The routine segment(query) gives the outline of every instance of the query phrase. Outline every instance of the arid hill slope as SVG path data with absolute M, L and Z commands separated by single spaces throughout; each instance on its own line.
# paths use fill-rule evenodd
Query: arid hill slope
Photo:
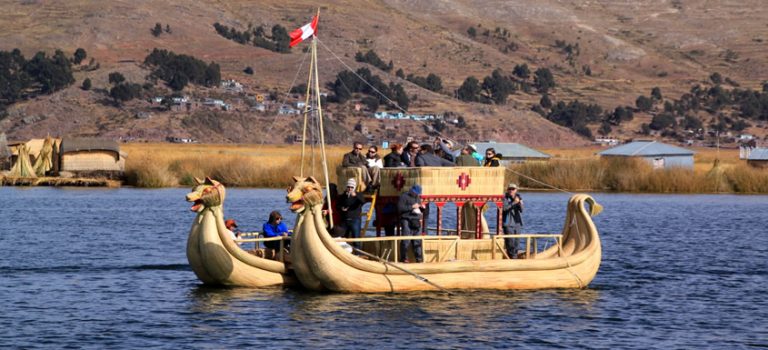
M 516 64 L 551 68 L 558 83 L 551 95 L 554 100 L 579 100 L 599 103 L 606 108 L 633 104 L 636 97 L 657 87 L 674 99 L 716 71 L 745 87 L 758 88 L 768 77 L 768 56 L 764 47 L 768 36 L 768 9 L 761 0 L 729 1 L 684 0 L 588 1 L 530 0 L 514 1 L 469 1 L 366 0 L 362 1 L 330 1 L 320 9 L 320 52 L 322 80 L 330 81 L 347 65 L 354 69 L 365 65 L 354 61 L 355 52 L 374 49 L 386 62 L 392 59 L 395 69 L 389 73 L 370 68 L 386 80 L 404 83 L 409 94 L 418 97 L 409 110 L 421 113 L 457 112 L 466 117 L 471 129 L 447 128 L 445 134 L 458 138 L 522 142 L 538 146 L 581 145 L 588 141 L 530 111 L 541 95 L 516 92 L 506 105 L 494 106 L 464 103 L 452 98 L 452 94 L 470 74 L 481 79 L 497 67 L 509 73 Z M 41 50 L 51 53 L 58 48 L 70 54 L 80 46 L 101 65 L 97 71 L 75 73 L 77 82 L 69 89 L 12 106 L 8 117 L 0 121 L 0 129 L 8 132 L 11 139 L 57 135 L 94 135 L 156 140 L 171 135 L 189 136 L 209 142 L 281 142 L 293 132 L 294 121 L 244 113 L 220 116 L 216 123 L 191 122 L 189 113 L 154 113 L 151 119 L 136 119 L 133 115 L 149 106 L 138 101 L 119 108 L 103 103 L 108 73 L 119 70 L 132 82 L 142 83 L 149 72 L 140 63 L 155 46 L 222 64 L 222 77 L 242 81 L 250 91 L 287 91 L 305 57 L 301 47 L 286 55 L 229 41 L 215 33 L 212 24 L 216 22 L 243 30 L 251 26 L 280 24 L 290 30 L 307 22 L 316 10 L 316 3 L 305 1 L 187 1 L 149 0 L 97 2 L 89 1 L 22 0 L 4 2 L 0 18 L 0 50 L 19 48 L 28 57 Z M 444 94 L 429 92 L 393 75 L 396 69 L 421 77 L 433 72 L 443 78 Z M 372 129 L 383 129 L 386 124 L 351 112 L 337 124 L 350 130 L 358 121 Z M 397 131 L 399 137 L 424 133 L 418 122 L 406 122 Z M 579 45 L 579 54 L 569 60 L 555 41 Z M 480 34 L 487 30 L 493 33 L 497 27 L 511 33 L 505 43 Z M 156 37 L 149 31 L 157 22 L 173 30 Z M 93 80 L 94 90 L 84 92 L 77 87 L 87 77 Z M 337 141 L 344 142 L 363 135 L 341 132 Z M 632 137 L 634 130 L 618 129 L 618 135 Z M 212 91 L 193 87 L 191 93 L 205 95 Z M 470 26 L 478 29 L 477 38 L 468 36 Z M 244 67 L 253 66 L 254 75 L 243 74 Z M 516 50 L 502 50 L 511 41 L 516 44 Z M 305 78 L 305 72 L 298 72 L 297 84 Z M 265 133 L 264 124 L 269 124 L 274 132 Z M 337 109 L 333 115 L 340 116 L 347 110 Z M 591 75 L 584 74 L 584 66 L 590 67 Z M 762 130 L 747 130 L 760 135 Z

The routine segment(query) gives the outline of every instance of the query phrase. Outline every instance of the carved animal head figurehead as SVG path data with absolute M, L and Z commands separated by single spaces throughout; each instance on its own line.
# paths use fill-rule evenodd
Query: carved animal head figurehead
M 197 185 L 193 188 L 191 192 L 186 195 L 186 200 L 193 203 L 191 210 L 195 212 L 201 212 L 206 207 L 212 207 L 221 205 L 224 201 L 226 193 L 224 186 L 220 183 L 207 176 L 204 181 L 197 178 L 194 179 Z
M 322 204 L 323 200 L 322 189 L 320 183 L 312 176 L 305 178 L 293 177 L 295 183 L 288 189 L 288 193 L 286 197 L 287 202 L 291 203 L 290 210 L 295 213 L 303 212 L 307 207 L 311 207 L 317 205 Z

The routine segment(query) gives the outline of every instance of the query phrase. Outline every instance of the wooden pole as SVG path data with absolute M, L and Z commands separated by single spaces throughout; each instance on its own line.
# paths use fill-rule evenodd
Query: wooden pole
M 361 254 L 374 259 L 386 265 L 393 267 L 406 273 L 411 275 L 417 279 L 434 287 L 441 291 L 445 292 L 449 295 L 452 295 L 448 290 L 430 281 L 424 277 L 409 270 L 402 267 L 397 264 L 391 263 L 375 255 L 366 252 L 357 248 L 353 247 L 353 250 Z
M 322 111 L 321 100 L 317 62 L 317 42 L 316 37 L 313 36 L 311 48 L 312 52 L 312 60 L 315 64 L 313 65 L 314 71 L 314 85 L 317 107 L 317 111 L 319 119 L 319 126 L 321 149 L 323 171 L 324 173 L 326 189 L 326 199 L 328 204 L 329 222 L 329 227 L 333 228 L 334 225 L 332 212 L 333 210 L 331 203 L 330 188 L 327 159 L 324 138 L 323 116 Z M 318 17 L 319 15 L 319 8 L 318 10 Z
M 301 157 L 300 176 L 304 178 L 305 147 L 306 147 L 307 130 L 308 116 L 311 111 L 310 101 L 311 93 L 311 87 L 312 73 L 315 62 L 313 56 L 310 60 L 308 79 L 306 91 L 305 96 L 305 106 L 303 122 L 302 145 Z

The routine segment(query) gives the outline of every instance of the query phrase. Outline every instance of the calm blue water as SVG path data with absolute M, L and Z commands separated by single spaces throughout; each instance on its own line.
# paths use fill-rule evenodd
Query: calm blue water
M 360 295 L 328 295 L 280 289 L 214 289 L 202 287 L 186 264 L 185 240 L 193 216 L 183 198 L 186 190 L 0 188 L 0 348 L 231 348 L 268 346 L 275 348 L 521 348 L 735 348 L 768 347 L 768 246 L 768 196 L 683 195 L 596 195 L 606 210 L 595 219 L 602 236 L 604 258 L 599 274 L 587 290 L 512 292 L 464 292 L 450 297 L 440 293 Z M 256 230 L 272 209 L 285 209 L 284 190 L 230 189 L 225 207 L 227 216 L 237 218 L 243 230 Z M 527 232 L 559 232 L 568 195 L 523 193 L 526 204 L 525 222 Z

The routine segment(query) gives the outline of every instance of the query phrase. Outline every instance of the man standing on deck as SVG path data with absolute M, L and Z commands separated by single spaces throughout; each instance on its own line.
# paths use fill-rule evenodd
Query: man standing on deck
M 417 235 L 420 229 L 422 216 L 421 211 L 424 207 L 420 200 L 421 188 L 419 185 L 413 185 L 408 192 L 402 194 L 399 199 L 397 208 L 400 215 L 403 236 L 408 236 Z M 421 240 L 400 240 L 399 262 L 408 263 L 407 256 L 409 245 L 413 245 L 413 249 L 416 262 L 420 263 L 423 262 L 423 253 Z
M 517 235 L 521 233 L 523 224 L 522 222 L 523 202 L 521 197 L 517 192 L 517 184 L 511 182 L 508 186 L 503 203 L 503 231 L 505 235 Z M 519 238 L 504 238 L 507 254 L 511 260 L 517 258 L 517 249 Z
M 345 234 L 346 238 L 360 238 L 362 205 L 363 206 L 365 202 L 363 194 L 356 192 L 356 180 L 353 178 L 348 179 L 345 191 L 339 196 L 336 202 L 336 206 L 339 210 L 339 215 L 344 227 L 346 228 Z M 356 242 L 352 245 L 358 248 L 360 247 L 359 242 Z

